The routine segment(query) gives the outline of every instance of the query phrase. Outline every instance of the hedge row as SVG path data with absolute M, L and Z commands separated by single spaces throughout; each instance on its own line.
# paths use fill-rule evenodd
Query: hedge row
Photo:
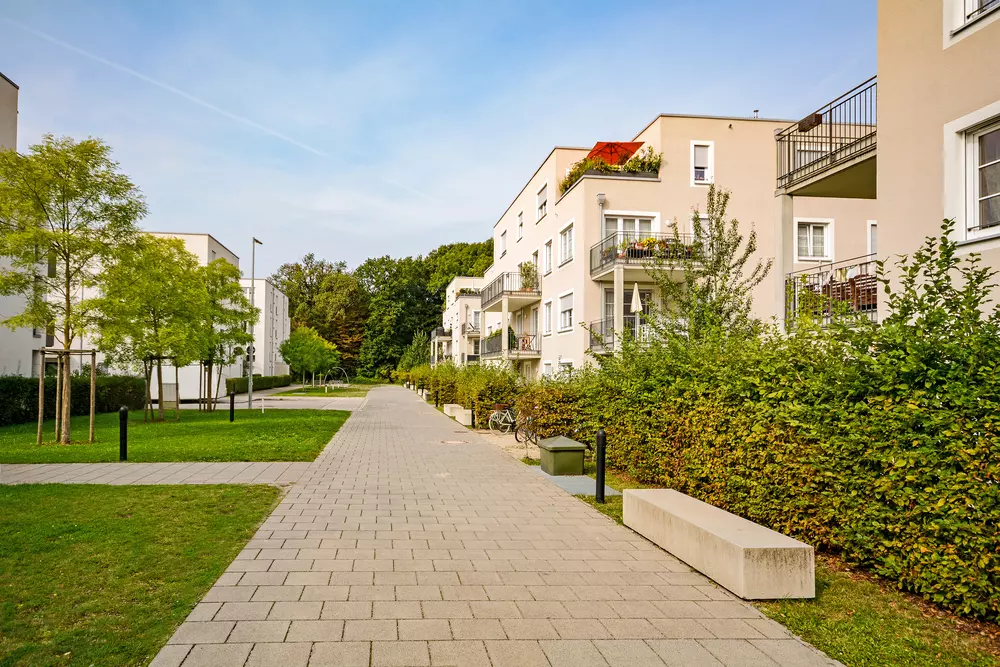
M 292 382 L 292 375 L 266 376 L 262 376 L 254 375 L 253 381 L 254 389 L 261 390 L 281 387 L 290 386 Z M 226 393 L 247 393 L 249 388 L 248 377 L 226 378 Z
M 428 389 L 428 399 L 438 405 L 454 403 L 473 410 L 477 426 L 485 428 L 494 406 L 499 403 L 512 404 L 524 387 L 523 379 L 508 365 L 471 365 L 459 367 L 448 361 L 432 368 L 428 365 L 416 366 L 412 370 L 396 372 L 396 381 L 409 381 L 418 389 Z
M 25 423 L 37 420 L 38 410 L 38 379 L 19 376 L 0 376 L 0 426 Z M 100 376 L 96 378 L 95 397 L 95 408 L 97 412 L 113 412 L 124 406 L 132 410 L 143 409 L 145 386 L 142 378 L 123 376 Z M 71 382 L 71 411 L 73 415 L 89 415 L 90 403 L 90 378 L 73 376 Z M 46 377 L 45 382 L 45 415 L 48 420 L 55 417 L 56 377 Z
M 643 348 L 631 348 L 569 378 L 530 385 L 518 399 L 519 411 L 530 416 L 542 435 L 570 434 L 579 428 L 578 438 L 591 438 L 599 424 L 608 434 L 608 464 L 644 481 L 670 487 L 841 556 L 960 614 L 996 620 L 1000 613 L 1000 311 L 984 317 L 991 276 L 955 259 L 949 243 L 926 247 L 901 267 L 900 288 L 887 292 L 891 315 L 880 325 L 860 323 L 823 330 L 803 316 L 789 336 L 771 330 L 752 337 L 725 336 L 725 331 L 698 341 L 669 338 Z

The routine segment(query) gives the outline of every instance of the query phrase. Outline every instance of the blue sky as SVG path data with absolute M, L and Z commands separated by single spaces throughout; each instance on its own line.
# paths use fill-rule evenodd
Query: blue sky
M 749 115 L 757 107 L 763 116 L 798 118 L 876 73 L 875 0 L 841 0 L 836 6 L 788 1 L 522 2 L 211 2 L 0 0 L 0 70 L 20 85 L 19 147 L 22 151 L 44 134 L 103 137 L 148 199 L 150 214 L 142 224 L 148 230 L 209 232 L 239 255 L 247 273 L 251 235 L 265 242 L 258 252 L 258 275 L 309 252 L 353 266 L 370 256 L 422 254 L 444 242 L 481 240 L 553 145 L 591 145 L 597 140 L 629 140 L 658 113 Z

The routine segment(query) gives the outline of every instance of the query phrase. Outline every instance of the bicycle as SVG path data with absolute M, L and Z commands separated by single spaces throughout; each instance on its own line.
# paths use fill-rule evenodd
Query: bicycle
M 519 442 L 529 443 L 537 446 L 538 440 L 537 434 L 531 426 L 532 417 L 528 417 L 523 420 L 518 420 L 514 430 L 515 440 Z
M 488 427 L 492 433 L 502 435 L 507 434 L 516 427 L 516 413 L 512 408 L 504 404 L 496 404 L 488 420 Z

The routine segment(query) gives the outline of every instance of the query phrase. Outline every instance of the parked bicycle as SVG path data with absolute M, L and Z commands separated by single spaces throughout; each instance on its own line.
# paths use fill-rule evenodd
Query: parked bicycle
M 517 424 L 514 431 L 515 438 L 517 442 L 523 442 L 538 446 L 538 437 L 532 425 L 532 417 L 525 417 L 527 418 L 517 420 Z
M 516 413 L 513 408 L 505 404 L 496 404 L 488 420 L 489 430 L 495 434 L 506 434 L 516 427 Z

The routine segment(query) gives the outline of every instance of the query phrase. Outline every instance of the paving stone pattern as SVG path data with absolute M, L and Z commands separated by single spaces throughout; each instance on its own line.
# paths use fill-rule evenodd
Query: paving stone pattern
M 67 464 L 0 464 L 0 484 L 45 483 L 129 485 L 140 484 L 268 484 L 283 485 L 295 482 L 309 469 L 310 463 L 296 462 L 181 462 L 177 463 L 89 463 Z
M 365 406 L 349 419 L 152 663 L 155 667 L 300 666 L 638 667 L 663 665 L 805 667 L 837 664 L 635 533 L 616 524 L 455 423 L 401 387 L 374 388 Z

